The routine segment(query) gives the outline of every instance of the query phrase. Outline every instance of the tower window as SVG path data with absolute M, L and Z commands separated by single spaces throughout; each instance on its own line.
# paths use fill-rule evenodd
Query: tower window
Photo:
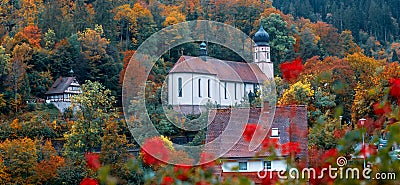
M 201 97 L 201 79 L 198 79 L 198 96 Z
M 178 96 L 181 97 L 182 97 L 182 78 L 178 78 Z
M 211 82 L 210 79 L 208 79 L 207 84 L 208 88 L 207 86 L 208 93 L 208 97 L 211 98 L 211 88 L 210 90 L 211 86 Z
M 257 52 L 255 52 L 255 59 L 258 59 Z

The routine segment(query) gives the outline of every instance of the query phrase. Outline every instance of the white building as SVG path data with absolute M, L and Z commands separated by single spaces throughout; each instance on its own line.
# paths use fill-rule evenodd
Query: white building
M 80 86 L 80 85 L 77 80 L 76 77 L 59 77 L 45 94 L 46 94 L 47 98 L 46 101 L 47 103 L 51 103 L 57 107 L 62 113 L 71 105 L 71 96 L 76 95 L 82 93 Z
M 180 112 L 196 114 L 200 112 L 202 107 L 209 102 L 225 107 L 240 104 L 245 96 L 247 98 L 249 93 L 253 93 L 257 91 L 265 80 L 269 78 L 273 78 L 273 65 L 270 58 L 269 35 L 261 26 L 259 30 L 255 35 L 253 50 L 254 63 L 239 62 L 222 60 L 207 56 L 206 44 L 203 42 L 200 46 L 200 57 L 186 56 L 181 56 L 170 72 L 168 78 L 168 103 L 176 109 L 180 109 Z

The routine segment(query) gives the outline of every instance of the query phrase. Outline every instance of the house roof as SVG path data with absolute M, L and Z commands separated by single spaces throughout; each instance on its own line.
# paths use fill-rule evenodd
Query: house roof
M 210 153 L 216 156 L 220 156 L 220 154 L 224 153 L 220 158 L 251 158 L 256 156 L 256 154 L 260 157 L 270 156 L 271 154 L 262 150 L 261 146 L 252 151 L 249 148 L 249 142 L 246 142 L 241 136 L 237 142 L 233 138 L 239 134 L 242 135 L 245 124 L 250 123 L 258 123 L 259 121 L 266 121 L 271 113 L 265 109 L 255 108 L 232 108 L 228 109 L 214 109 L 209 111 L 209 125 L 207 126 L 206 143 L 211 143 L 206 148 L 206 152 Z M 275 112 L 274 119 L 270 128 L 279 128 L 279 143 L 282 144 L 289 142 L 296 142 L 300 143 L 301 151 L 299 155 L 301 157 L 307 155 L 307 147 L 308 143 L 307 136 L 308 129 L 307 124 L 307 110 L 306 106 L 277 106 Z M 230 149 L 226 145 L 232 144 L 232 142 L 236 142 Z M 269 133 L 266 137 L 270 137 Z M 225 154 L 224 151 L 228 151 Z M 289 134 L 290 132 L 294 134 Z
M 257 65 L 253 63 L 239 62 L 222 60 L 207 56 L 205 61 L 199 57 L 187 56 L 181 56 L 178 61 L 171 70 L 170 73 L 197 73 L 202 74 L 215 75 L 222 81 L 229 81 L 251 83 L 261 83 L 267 80 L 267 76 L 263 73 Z
M 71 83 L 76 82 L 76 78 L 74 77 L 59 77 L 45 94 L 47 95 L 54 94 L 60 94 L 64 93 L 71 84 Z

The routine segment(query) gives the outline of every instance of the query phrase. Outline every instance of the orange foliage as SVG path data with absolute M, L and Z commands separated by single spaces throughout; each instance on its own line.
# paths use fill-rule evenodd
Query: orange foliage
M 41 182 L 45 182 L 49 180 L 58 176 L 58 174 L 57 169 L 65 164 L 65 161 L 63 157 L 57 156 L 53 156 L 48 160 L 44 160 L 39 162 L 35 167 L 37 181 Z
M 128 50 L 123 53 L 124 56 L 123 61 L 123 68 L 120 73 L 119 80 L 119 81 L 122 85 L 123 82 L 126 69 L 129 63 L 131 58 L 135 52 L 134 50 Z
M 287 22 L 287 27 L 289 28 L 295 23 L 294 20 L 293 16 L 290 14 L 285 14 L 279 10 L 273 7 L 269 7 L 271 8 L 266 8 L 262 14 L 261 13 L 261 17 L 265 17 L 264 18 L 268 17 L 273 13 L 278 14 L 282 17 L 285 22 Z M 254 25 L 260 25 L 259 20 L 254 22 Z
M 30 45 L 34 46 L 35 47 L 40 48 L 41 34 L 41 33 L 38 27 L 36 26 L 31 25 L 26 27 L 23 30 L 23 34 L 27 39 Z

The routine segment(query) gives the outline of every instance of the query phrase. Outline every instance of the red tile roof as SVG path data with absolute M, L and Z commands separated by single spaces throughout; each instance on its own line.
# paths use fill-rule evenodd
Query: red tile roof
M 230 109 L 214 109 L 209 112 L 209 124 L 207 128 L 206 139 L 206 143 L 210 143 L 206 148 L 207 152 L 214 154 L 212 155 L 220 156 L 224 151 L 228 151 L 220 157 L 226 158 L 254 157 L 257 153 L 259 157 L 271 156 L 271 154 L 267 152 L 260 153 L 262 150 L 261 146 L 252 151 L 249 148 L 249 142 L 244 141 L 243 137 L 241 137 L 245 123 L 257 123 L 260 121 L 265 121 L 271 113 L 266 113 L 260 108 L 252 108 L 249 110 L 246 108 L 234 108 Z M 290 141 L 300 143 L 301 151 L 299 155 L 301 157 L 306 157 L 308 141 L 307 136 L 308 129 L 307 122 L 307 110 L 306 106 L 277 106 L 271 128 L 279 128 L 279 143 L 282 144 Z M 239 134 L 240 136 L 238 142 L 235 139 Z M 232 148 L 227 148 L 227 146 L 233 144 Z M 270 137 L 269 133 L 266 137 Z M 289 134 L 290 131 L 294 134 Z
M 179 60 L 171 70 L 170 73 L 187 73 L 185 72 L 203 74 L 215 75 L 222 81 L 230 81 L 250 83 L 262 83 L 267 80 L 267 76 L 263 73 L 257 65 L 253 63 L 239 62 L 222 60 L 211 57 L 206 57 L 206 61 L 198 57 L 186 56 L 181 56 Z

